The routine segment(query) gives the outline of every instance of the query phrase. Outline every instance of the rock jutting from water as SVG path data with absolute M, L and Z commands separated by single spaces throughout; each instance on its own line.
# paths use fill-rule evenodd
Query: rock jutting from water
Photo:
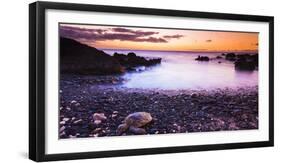
M 209 61 L 211 59 L 207 56 L 200 56 L 200 55 L 194 60 L 201 61 Z
M 156 65 L 161 63 L 161 58 L 153 58 L 147 59 L 144 57 L 137 56 L 135 53 L 131 52 L 130 51 L 127 55 L 115 52 L 113 55 L 113 56 L 120 64 L 126 68 L 126 70 L 134 70 L 138 67 L 143 66 L 151 66 Z
M 235 67 L 236 70 L 240 70 L 251 71 L 258 69 L 258 53 L 254 54 L 250 54 L 246 53 L 242 54 L 228 53 L 222 53 L 222 56 L 225 56 L 225 59 L 234 63 Z M 220 59 L 221 59 L 221 56 L 218 56 L 215 58 Z
M 236 56 L 235 53 L 228 53 L 225 55 L 225 59 L 231 61 L 235 61 L 236 60 Z
M 239 70 L 250 70 L 250 71 L 254 70 L 258 68 L 258 54 L 251 55 L 249 54 L 245 54 L 243 55 L 237 55 L 237 60 L 235 62 L 235 68 Z

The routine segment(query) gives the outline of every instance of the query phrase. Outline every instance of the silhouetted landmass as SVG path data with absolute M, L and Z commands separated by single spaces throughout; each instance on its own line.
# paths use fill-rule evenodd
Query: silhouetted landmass
M 74 40 L 66 38 L 60 38 L 60 64 L 61 72 L 67 72 L 83 74 L 103 74 L 122 73 L 123 69 L 119 62 L 115 59 L 109 55 L 102 51 L 97 49 L 80 43 Z
M 127 70 L 132 70 L 138 66 L 152 66 L 156 64 L 161 64 L 161 58 L 153 59 L 145 59 L 147 58 L 137 56 L 136 54 L 132 52 L 128 53 L 128 55 L 115 53 L 113 57 L 103 51 L 87 45 L 81 43 L 72 39 L 60 37 L 60 66 L 61 72 L 83 74 L 97 74 L 101 75 L 114 74 L 122 73 Z

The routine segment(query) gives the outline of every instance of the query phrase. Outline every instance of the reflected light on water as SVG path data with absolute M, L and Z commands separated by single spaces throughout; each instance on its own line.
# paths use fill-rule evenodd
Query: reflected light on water
M 162 61 L 161 65 L 156 66 L 149 68 L 144 71 L 140 72 L 128 73 L 123 76 L 128 81 L 122 86 L 130 88 L 141 88 L 164 89 L 204 89 L 227 88 L 232 88 L 248 86 L 254 86 L 258 85 L 258 71 L 247 72 L 243 71 L 239 71 L 235 70 L 233 63 L 223 59 L 219 60 L 216 59 L 212 60 L 208 62 L 199 62 L 194 60 L 198 55 L 209 56 L 210 58 L 214 58 L 222 53 L 206 53 L 178 52 L 168 52 L 146 51 L 136 51 L 137 56 L 152 57 L 161 57 Z M 129 51 L 117 51 L 120 52 L 126 53 Z M 106 51 L 111 54 L 114 52 Z M 220 61 L 223 63 L 218 63 Z

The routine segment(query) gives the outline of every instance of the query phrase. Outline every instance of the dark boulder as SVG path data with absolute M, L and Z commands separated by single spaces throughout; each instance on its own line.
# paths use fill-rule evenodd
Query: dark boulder
M 134 52 L 130 52 L 126 55 L 129 57 L 137 57 L 137 56 Z
M 225 55 L 225 59 L 231 61 L 235 61 L 236 60 L 236 56 L 235 53 L 228 53 Z
M 60 37 L 60 71 L 63 72 L 71 73 L 86 74 L 102 74 L 100 75 L 109 74 L 123 73 L 123 68 L 119 62 L 114 58 L 102 51 L 95 48 L 81 43 L 72 39 Z
M 250 57 L 253 62 L 254 62 L 257 67 L 258 67 L 258 54 L 257 53 L 250 56 Z
M 254 69 L 258 68 L 258 54 L 251 55 L 249 54 L 242 54 L 236 57 L 238 58 L 237 61 L 235 63 L 235 68 L 241 70 L 256 70 Z
M 250 54 L 246 53 L 244 54 L 240 54 L 236 55 L 237 59 L 246 59 L 250 58 Z
M 250 61 L 245 61 L 237 60 L 235 63 L 235 68 L 239 70 L 251 70 L 249 71 L 255 70 L 256 66 L 255 66 L 254 62 Z
M 133 70 L 136 68 L 134 67 L 145 66 L 151 66 L 162 63 L 161 62 L 161 58 L 155 58 L 147 59 L 143 57 L 137 56 L 135 53 L 131 52 L 126 55 L 125 54 L 117 53 L 115 52 L 113 56 L 116 60 L 118 60 L 120 64 L 126 68 L 128 70 Z
M 200 56 L 200 55 L 194 60 L 201 61 L 209 61 L 210 60 L 208 56 Z

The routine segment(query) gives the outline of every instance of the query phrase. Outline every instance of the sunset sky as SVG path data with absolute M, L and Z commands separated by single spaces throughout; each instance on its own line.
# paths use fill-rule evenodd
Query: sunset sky
M 59 30 L 60 36 L 74 39 L 80 42 L 99 49 L 119 49 L 142 50 L 152 50 L 175 51 L 233 51 L 258 50 L 258 33 L 230 32 L 211 31 L 193 30 L 164 29 L 150 28 L 141 28 L 117 26 L 82 25 L 66 24 L 60 24 Z

